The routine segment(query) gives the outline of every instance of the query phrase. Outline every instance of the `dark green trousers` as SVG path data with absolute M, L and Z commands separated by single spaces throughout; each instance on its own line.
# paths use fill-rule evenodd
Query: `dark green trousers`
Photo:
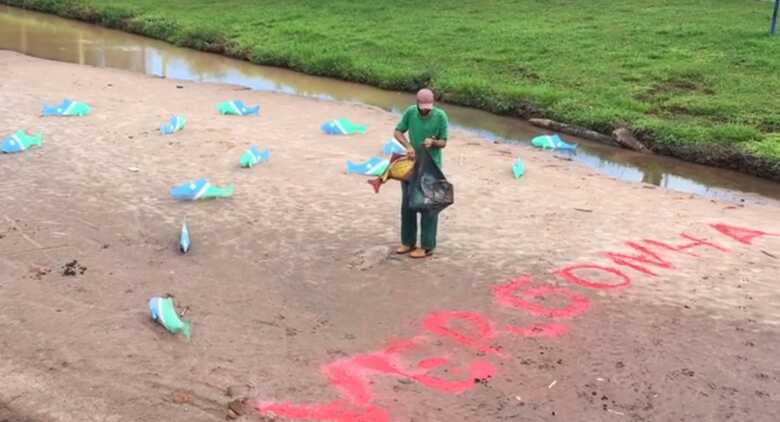
M 408 195 L 410 187 L 408 182 L 401 182 L 402 192 L 401 221 L 401 241 L 404 246 L 416 247 L 417 243 L 418 214 L 421 214 L 420 222 L 421 230 L 421 240 L 420 244 L 421 248 L 428 250 L 432 250 L 436 248 L 436 243 L 438 219 L 438 213 L 430 213 L 424 212 L 420 213 L 410 210 L 408 206 Z

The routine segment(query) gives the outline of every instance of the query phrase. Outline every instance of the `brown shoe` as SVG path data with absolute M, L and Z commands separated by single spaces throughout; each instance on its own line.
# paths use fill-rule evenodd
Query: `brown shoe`
M 429 257 L 433 255 L 433 250 L 424 249 L 420 248 L 416 248 L 411 252 L 409 256 L 412 258 L 419 259 Z
M 397 249 L 396 254 L 397 254 L 401 255 L 406 254 L 412 251 L 413 247 L 405 245 L 402 245 Z

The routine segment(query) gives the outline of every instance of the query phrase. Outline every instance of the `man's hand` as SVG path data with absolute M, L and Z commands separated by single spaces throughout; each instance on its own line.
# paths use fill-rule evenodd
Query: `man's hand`
M 446 141 L 437 140 L 428 138 L 424 141 L 424 145 L 426 149 L 435 148 L 442 148 L 446 145 Z
M 407 139 L 404 133 L 396 129 L 394 132 L 394 138 L 406 148 L 406 154 L 409 158 L 414 159 L 415 157 L 415 151 L 414 149 Z

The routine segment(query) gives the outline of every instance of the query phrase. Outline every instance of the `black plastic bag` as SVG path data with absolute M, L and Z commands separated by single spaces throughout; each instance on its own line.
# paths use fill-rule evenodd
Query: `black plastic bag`
M 430 212 L 437 213 L 454 203 L 454 192 L 453 185 L 447 181 L 443 173 L 435 163 L 427 149 L 423 149 L 417 156 L 414 172 L 409 181 L 408 200 L 408 205 L 411 210 L 418 212 Z

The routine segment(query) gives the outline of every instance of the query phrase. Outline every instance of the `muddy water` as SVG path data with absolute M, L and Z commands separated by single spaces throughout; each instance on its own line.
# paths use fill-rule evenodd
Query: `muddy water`
M 307 75 L 282 69 L 255 65 L 242 61 L 176 47 L 159 41 L 51 16 L 0 5 L 0 49 L 9 49 L 40 58 L 104 67 L 118 68 L 173 79 L 236 84 L 257 90 L 281 92 L 330 100 L 357 102 L 377 106 L 389 111 L 398 112 L 414 102 L 411 94 L 382 90 L 358 84 Z M 780 184 L 730 171 L 702 166 L 664 157 L 650 156 L 565 136 L 566 141 L 579 143 L 578 153 L 571 158 L 601 173 L 630 182 L 643 182 L 669 189 L 734 202 L 775 203 L 768 198 L 780 200 Z M 444 104 L 453 125 L 476 132 L 489 140 L 507 141 L 511 143 L 526 143 L 533 136 L 545 133 L 521 120 L 499 116 L 473 109 Z

